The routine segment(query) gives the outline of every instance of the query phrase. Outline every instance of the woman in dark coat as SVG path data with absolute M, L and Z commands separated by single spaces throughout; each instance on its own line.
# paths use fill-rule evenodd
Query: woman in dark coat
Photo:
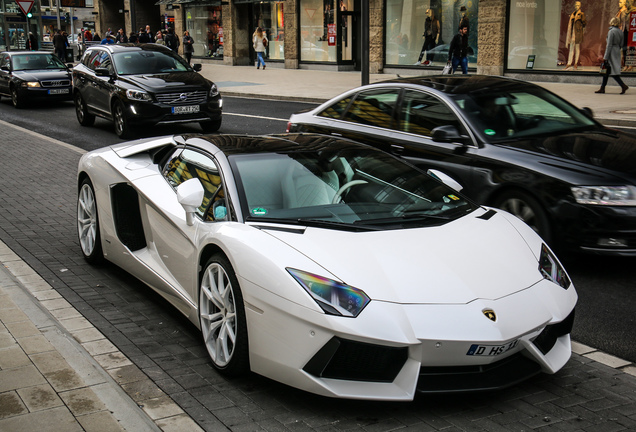
M 187 60 L 188 64 L 192 63 L 191 62 L 192 55 L 194 51 L 194 41 L 190 34 L 188 30 L 187 29 L 184 33 L 183 42 L 185 59 Z
M 621 94 L 624 94 L 629 87 L 624 83 L 620 77 L 621 67 L 621 48 L 623 41 L 623 32 L 617 27 L 620 23 L 618 17 L 613 17 L 610 21 L 610 27 L 608 33 L 606 50 L 604 56 L 604 61 L 609 69 L 609 73 L 603 75 L 603 81 L 600 89 L 594 93 L 605 93 L 605 89 L 610 75 L 612 76 L 622 89 Z

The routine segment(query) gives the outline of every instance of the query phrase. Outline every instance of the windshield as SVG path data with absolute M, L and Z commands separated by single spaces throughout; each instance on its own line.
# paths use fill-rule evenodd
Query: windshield
M 65 69 L 65 66 L 58 57 L 51 54 L 26 54 L 22 55 L 16 55 L 12 56 L 13 69 L 14 71 L 35 70 L 41 70 L 45 69 L 52 70 L 56 70 Z
M 594 122 L 575 107 L 549 92 L 539 87 L 523 87 L 518 90 L 508 90 L 500 91 L 489 89 L 478 92 L 457 95 L 453 99 L 473 126 L 474 130 L 481 135 L 484 140 L 492 142 L 503 141 L 516 138 L 527 138 L 532 136 L 568 132 L 583 128 L 594 126 Z
M 114 61 L 115 69 L 118 75 L 130 75 L 149 74 L 170 73 L 191 71 L 191 68 L 180 58 L 174 55 L 174 57 L 167 53 L 156 51 L 141 50 L 139 51 L 130 51 L 114 54 Z
M 236 155 L 230 158 L 236 176 L 245 220 L 276 221 L 343 228 L 390 229 L 428 225 L 436 225 L 447 222 L 475 209 L 475 205 L 432 177 L 389 155 L 375 150 L 348 147 L 343 149 L 264 154 Z

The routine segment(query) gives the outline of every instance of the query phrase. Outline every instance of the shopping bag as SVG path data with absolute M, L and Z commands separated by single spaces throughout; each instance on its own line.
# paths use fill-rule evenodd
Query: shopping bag
M 608 75 L 610 72 L 610 66 L 608 62 L 606 61 L 604 61 L 601 65 L 599 73 L 603 75 Z
M 452 74 L 452 67 L 451 62 L 447 62 L 447 63 L 444 67 L 442 71 L 443 76 L 444 75 L 448 74 Z

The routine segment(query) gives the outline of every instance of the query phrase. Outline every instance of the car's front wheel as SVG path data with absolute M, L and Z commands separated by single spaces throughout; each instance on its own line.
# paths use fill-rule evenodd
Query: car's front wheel
M 125 139 L 131 137 L 132 133 L 132 129 L 129 121 L 125 112 L 124 106 L 120 101 L 116 101 L 113 105 L 113 117 L 115 126 L 115 130 L 118 137 Z
M 212 121 L 200 122 L 200 125 L 203 131 L 207 133 L 212 133 L 218 131 L 220 128 L 222 123 L 222 119 L 217 119 L 219 120 Z
M 204 341 L 215 368 L 226 375 L 235 376 L 245 373 L 249 370 L 248 342 L 245 312 L 242 294 L 236 277 L 230 263 L 224 255 L 216 254 L 211 257 L 205 265 L 200 284 L 199 305 L 199 315 Z
M 550 223 L 546 212 L 538 201 L 528 193 L 521 191 L 507 191 L 498 197 L 495 202 L 494 206 L 510 213 L 517 217 L 523 221 L 542 237 L 545 241 L 549 243 L 551 239 L 551 232 Z
M 16 86 L 13 85 L 10 90 L 12 102 L 15 108 L 21 108 L 25 106 L 25 102 L 23 98 L 18 90 Z
M 80 92 L 77 92 L 75 96 L 75 103 L 76 115 L 80 125 L 85 126 L 90 126 L 94 124 L 95 120 L 95 116 L 88 113 L 88 109 L 86 104 Z
M 82 182 L 78 193 L 77 210 L 77 227 L 79 240 L 82 252 L 86 260 L 91 263 L 97 263 L 103 261 L 104 258 L 102 248 L 97 209 L 97 204 L 94 189 L 91 180 L 87 177 Z

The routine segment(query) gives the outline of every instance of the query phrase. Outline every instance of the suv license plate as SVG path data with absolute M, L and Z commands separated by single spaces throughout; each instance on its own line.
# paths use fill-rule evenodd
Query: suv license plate
M 472 344 L 466 355 L 477 356 L 496 356 L 504 353 L 514 348 L 518 345 L 519 340 L 516 340 L 503 345 L 484 345 Z
M 69 89 L 68 88 L 65 88 L 61 89 L 52 89 L 48 90 L 48 94 L 52 95 L 59 94 L 67 94 L 69 93 Z
M 177 106 L 172 108 L 172 113 L 174 114 L 191 113 L 195 113 L 200 111 L 200 109 L 199 105 L 193 105 L 189 106 Z

